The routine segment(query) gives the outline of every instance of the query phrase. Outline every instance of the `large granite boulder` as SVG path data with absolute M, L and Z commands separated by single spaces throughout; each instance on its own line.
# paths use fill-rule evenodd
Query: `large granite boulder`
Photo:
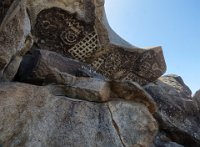
M 0 50 L 1 54 L 0 61 L 0 70 L 3 71 L 8 66 L 7 70 L 3 75 L 3 79 L 12 80 L 17 71 L 22 56 L 32 47 L 36 46 L 41 49 L 53 51 L 67 57 L 75 59 L 88 64 L 94 68 L 98 72 L 109 79 L 122 80 L 131 80 L 143 85 L 144 85 L 155 80 L 165 72 L 166 66 L 161 47 L 154 47 L 146 49 L 144 48 L 139 48 L 131 45 L 116 35 L 109 26 L 104 11 L 104 0 L 61 0 L 57 1 L 43 0 L 15 0 L 6 12 L 6 13 L 0 27 L 0 39 L 1 43 Z M 1 6 L 0 9 L 4 9 Z M 11 1 L 9 1 L 10 6 Z
M 53 94 L 51 86 L 35 86 L 33 85 L 16 83 L 12 82 L 13 83 L 1 83 L 0 88 L 0 146 L 6 147 L 10 146 L 17 147 L 31 147 L 35 146 L 40 147 L 61 147 L 65 146 L 76 147 L 95 147 L 93 146 L 102 147 L 124 147 L 150 146 L 157 131 L 157 123 L 144 105 L 137 102 L 121 100 L 103 103 L 97 103 L 74 99 L 63 96 L 57 96 Z
M 146 85 L 145 88 L 155 101 L 158 107 L 158 111 L 154 115 L 158 122 L 159 122 L 160 130 L 165 132 L 167 137 L 168 137 L 173 141 L 183 145 L 187 147 L 196 147 L 200 146 L 200 124 L 199 126 L 200 118 L 200 112 L 197 104 L 195 99 L 191 96 L 191 92 L 189 88 L 185 85 L 181 77 L 174 75 L 167 75 L 158 79 L 156 82 Z

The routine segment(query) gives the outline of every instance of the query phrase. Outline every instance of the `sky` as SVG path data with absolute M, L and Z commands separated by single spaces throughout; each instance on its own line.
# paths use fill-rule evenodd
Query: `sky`
M 200 87 L 200 0 L 105 0 L 105 7 L 108 20 L 110 25 L 113 29 L 118 34 L 127 41 L 133 45 L 140 47 L 157 46 L 162 46 L 167 66 L 167 70 L 166 74 L 174 74 L 178 75 L 182 77 L 185 83 L 192 91 L 194 94 Z

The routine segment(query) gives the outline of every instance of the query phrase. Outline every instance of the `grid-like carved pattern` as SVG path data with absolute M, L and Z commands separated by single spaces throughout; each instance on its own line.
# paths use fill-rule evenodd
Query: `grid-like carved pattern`
M 62 54 L 66 56 L 70 56 L 68 50 L 70 49 L 80 42 L 89 34 L 90 34 L 95 31 L 94 28 L 94 22 L 86 22 L 83 20 L 79 19 L 78 14 L 76 13 L 72 13 L 68 11 L 64 10 L 60 8 L 52 7 L 54 8 L 45 9 L 40 12 L 37 16 L 36 23 L 34 29 L 34 35 L 36 36 L 37 40 L 37 44 L 40 48 L 53 51 Z
M 103 63 L 104 63 L 105 59 L 106 58 L 98 58 L 97 60 L 92 63 L 92 67 L 93 67 L 98 70 Z
M 92 53 L 98 49 L 98 43 L 99 45 L 97 33 L 95 31 L 89 34 L 82 40 L 78 43 L 75 45 L 70 49 L 68 51 L 74 58 L 84 62 L 87 58 L 91 57 Z

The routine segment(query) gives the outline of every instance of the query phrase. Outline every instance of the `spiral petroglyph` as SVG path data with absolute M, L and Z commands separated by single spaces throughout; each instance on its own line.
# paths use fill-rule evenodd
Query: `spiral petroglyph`
M 34 30 L 34 35 L 36 38 L 36 44 L 42 49 L 53 51 L 63 55 L 67 57 L 75 59 L 90 65 L 96 70 L 107 78 L 109 79 L 126 80 L 130 80 L 135 81 L 142 85 L 155 80 L 166 70 L 166 67 L 161 47 L 155 47 L 147 49 L 144 49 L 132 46 L 127 46 L 115 44 L 112 40 L 110 33 L 114 36 L 109 29 L 101 19 L 102 15 L 96 11 L 98 7 L 98 11 L 103 11 L 97 5 L 103 5 L 104 1 L 102 0 L 95 0 L 94 2 L 88 1 L 84 3 L 84 11 L 82 13 L 68 10 L 57 7 L 46 8 L 40 11 L 37 16 L 35 25 Z M 109 38 L 106 42 L 101 38 Z M 94 10 L 94 6 L 96 7 Z
M 38 39 L 37 44 L 42 48 L 48 50 L 54 51 L 69 56 L 73 56 L 75 53 L 70 54 L 69 49 L 71 48 L 75 45 L 81 42 L 86 37 L 90 36 L 90 34 L 94 32 L 94 26 L 93 22 L 89 23 L 87 23 L 82 20 L 78 19 L 78 17 L 76 13 L 71 13 L 67 11 L 57 8 L 52 8 L 43 10 L 39 13 L 37 17 L 37 21 L 35 27 L 35 34 Z

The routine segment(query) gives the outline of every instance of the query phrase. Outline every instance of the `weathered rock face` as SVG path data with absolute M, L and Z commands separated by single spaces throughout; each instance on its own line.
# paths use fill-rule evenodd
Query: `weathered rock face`
M 104 0 L 2 0 L 0 3 L 0 119 L 0 147 L 20 146 L 55 147 L 67 146 L 74 147 L 84 146 L 111 147 L 136 147 L 140 146 L 145 147 L 179 147 L 183 146 L 190 147 L 200 147 L 200 90 L 192 97 L 191 92 L 180 77 L 174 75 L 170 75 L 159 78 L 166 71 L 166 66 L 161 47 L 143 48 L 139 48 L 129 44 L 118 36 L 110 27 L 107 21 L 104 9 Z M 157 135 L 158 126 L 152 115 L 153 113 L 159 124 L 159 131 Z
M 1 64 L 0 69 L 3 70 L 10 65 L 4 75 L 5 80 L 12 80 L 18 69 L 18 65 L 21 61 L 21 56 L 29 50 L 33 44 L 42 49 L 56 52 L 64 56 L 79 60 L 79 61 L 84 62 L 90 65 L 98 72 L 110 79 L 121 80 L 130 80 L 135 81 L 142 85 L 143 85 L 155 80 L 165 72 L 166 67 L 161 47 L 156 47 L 147 49 L 143 49 L 130 45 L 117 36 L 110 28 L 107 22 L 103 7 L 104 3 L 102 0 L 87 0 L 83 1 L 79 0 L 75 0 L 65 1 L 61 0 L 57 1 L 43 0 L 23 0 L 19 1 L 14 1 L 10 7 L 7 14 L 3 20 L 0 30 L 1 34 L 2 45 L 0 49 L 2 57 L 0 57 Z M 33 37 L 31 36 L 30 31 L 32 32 Z M 10 76 L 9 73 L 13 73 Z
M 136 147 L 140 146 L 147 147 L 151 146 L 158 129 L 157 123 L 152 115 L 157 109 L 156 105 L 153 99 L 140 85 L 144 85 L 156 80 L 165 72 L 166 67 L 161 47 L 155 47 L 147 49 L 135 47 L 131 45 L 119 37 L 108 25 L 103 6 L 105 1 L 101 0 L 4 0 L 0 2 L 0 119 L 0 147 L 24 146 L 51 147 L 67 146 L 74 147 L 84 146 L 111 147 Z
M 52 94 L 51 88 L 47 87 L 35 86 L 27 84 L 13 83 L 1 83 L 0 88 L 0 144 L 4 146 L 26 146 L 28 147 L 33 146 L 42 147 L 46 146 L 51 147 L 55 146 L 59 147 L 64 146 L 76 147 L 81 146 L 90 147 L 97 146 L 101 147 L 104 146 L 117 146 L 121 147 L 126 146 L 148 146 L 151 144 L 157 130 L 157 124 L 154 119 L 145 106 L 139 103 L 127 101 L 115 101 L 104 103 L 99 103 L 76 100 L 61 96 L 56 96 Z
M 191 92 L 188 87 L 184 84 L 183 80 L 178 76 L 172 75 L 168 75 L 170 76 L 166 76 L 159 78 L 159 80 L 146 86 L 145 87 L 145 88 L 154 99 L 157 104 L 158 108 L 158 112 L 156 112 L 155 117 L 158 121 L 160 125 L 160 130 L 161 130 L 167 133 L 166 134 L 172 141 L 177 142 L 185 146 L 191 147 L 196 147 L 200 146 L 200 128 L 199 124 L 200 120 L 200 113 L 195 99 L 191 97 Z
M 143 104 L 148 108 L 151 113 L 155 112 L 157 108 L 151 96 L 143 89 L 137 83 L 126 81 L 121 82 L 117 81 L 107 81 L 91 78 L 77 78 L 70 76 L 68 79 L 69 83 L 64 85 L 53 85 L 52 84 L 51 89 L 57 89 L 55 90 L 54 90 L 54 94 L 59 95 L 65 95 L 72 98 L 81 99 L 89 101 L 101 102 L 105 102 L 113 100 L 122 99 L 138 102 Z

